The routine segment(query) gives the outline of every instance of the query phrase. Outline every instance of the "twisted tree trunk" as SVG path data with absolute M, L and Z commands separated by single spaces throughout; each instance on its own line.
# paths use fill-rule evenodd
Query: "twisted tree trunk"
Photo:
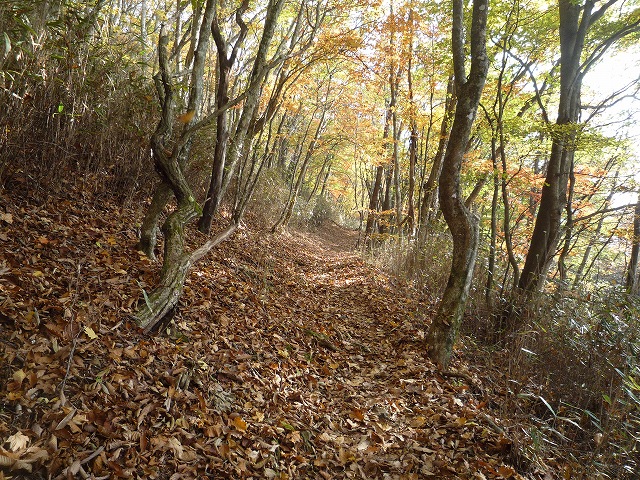
M 453 0 L 453 13 L 452 44 L 456 88 L 458 99 L 449 142 L 445 154 L 442 172 L 440 176 L 439 196 L 442 212 L 451 232 L 453 241 L 452 264 L 448 282 L 436 314 L 426 336 L 429 357 L 442 368 L 447 368 L 465 309 L 477 255 L 479 237 L 478 218 L 465 206 L 460 184 L 460 172 L 464 155 L 469 139 L 487 74 L 489 62 L 486 52 L 486 26 L 488 6 L 488 0 L 474 0 L 470 39 L 471 61 L 470 74 L 466 77 L 464 51 L 465 45 L 463 27 L 463 0 Z
M 162 110 L 161 118 L 155 131 L 151 138 L 151 147 L 156 168 L 165 185 L 168 185 L 177 202 L 177 209 L 168 216 L 161 229 L 165 237 L 163 264 L 159 283 L 151 293 L 144 295 L 144 304 L 136 313 L 134 317 L 139 326 L 147 332 L 155 330 L 168 318 L 176 307 L 183 290 L 185 279 L 192 265 L 201 258 L 212 248 L 229 237 L 237 227 L 235 223 L 193 252 L 188 252 L 185 248 L 185 227 L 202 213 L 183 172 L 184 162 L 179 161 L 180 156 L 184 154 L 184 148 L 190 144 L 190 138 L 183 138 L 171 151 L 167 148 L 172 139 L 174 114 L 176 101 L 170 73 L 167 49 L 169 36 L 162 30 L 158 45 L 159 73 L 155 78 Z M 200 101 L 202 97 L 202 74 L 194 68 L 191 87 L 190 98 Z M 206 52 L 206 40 L 201 37 L 196 55 Z M 205 13 L 205 20 L 211 14 L 215 0 L 208 0 Z

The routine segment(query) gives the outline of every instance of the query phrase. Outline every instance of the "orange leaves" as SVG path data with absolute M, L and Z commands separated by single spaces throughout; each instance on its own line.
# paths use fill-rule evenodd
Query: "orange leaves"
M 362 410 L 358 408 L 353 408 L 350 413 L 350 416 L 354 419 L 358 421 L 364 421 L 365 418 Z
M 239 416 L 233 416 L 231 421 L 232 425 L 239 431 L 242 432 L 246 432 L 247 430 L 247 423 Z
M 180 123 L 184 124 L 188 123 L 194 118 L 195 114 L 195 110 L 191 110 L 179 115 L 178 114 L 177 121 Z

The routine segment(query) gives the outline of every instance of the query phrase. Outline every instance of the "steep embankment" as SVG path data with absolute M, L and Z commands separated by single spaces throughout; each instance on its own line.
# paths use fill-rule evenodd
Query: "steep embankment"
M 44 205 L 5 196 L 1 197 L 0 238 L 0 338 L 2 365 L 0 369 L 0 466 L 16 478 L 219 478 L 480 478 L 520 478 L 509 464 L 510 442 L 499 435 L 484 407 L 487 399 L 470 379 L 442 378 L 423 356 L 421 307 L 416 294 L 400 282 L 364 263 L 350 248 L 356 240 L 353 233 L 331 225 L 315 234 L 291 232 L 276 235 L 245 228 L 198 265 L 191 276 L 173 325 L 158 336 L 144 336 L 128 320 L 144 290 L 152 288 L 158 267 L 136 252 L 135 214 L 113 205 L 52 201 Z

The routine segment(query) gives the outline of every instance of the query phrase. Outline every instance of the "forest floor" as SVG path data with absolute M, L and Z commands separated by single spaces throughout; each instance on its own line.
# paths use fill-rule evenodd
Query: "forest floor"
M 453 366 L 460 376 L 442 376 L 426 358 L 423 331 L 431 306 L 420 304 L 420 295 L 403 282 L 365 263 L 353 249 L 357 234 L 329 223 L 315 232 L 286 231 L 275 235 L 246 225 L 193 269 L 173 323 L 157 335 L 144 335 L 129 319 L 156 282 L 159 266 L 135 250 L 139 212 L 96 198 L 39 202 L 4 194 L 0 198 L 0 478 L 87 478 L 188 479 L 193 478 L 316 479 L 523 478 L 512 463 L 517 459 L 511 441 L 499 433 L 500 420 L 492 415 L 481 379 L 457 356 Z M 189 235 L 194 244 L 204 238 L 195 231 Z

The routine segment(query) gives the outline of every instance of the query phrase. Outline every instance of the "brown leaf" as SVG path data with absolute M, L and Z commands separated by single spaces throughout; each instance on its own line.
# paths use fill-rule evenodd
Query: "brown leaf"
M 516 473 L 516 471 L 511 467 L 505 465 L 501 465 L 497 470 L 498 474 L 502 476 L 504 478 L 509 478 L 513 477 Z
M 364 421 L 364 414 L 362 410 L 358 408 L 353 408 L 350 413 L 352 418 L 359 421 Z
M 239 416 L 237 416 L 233 418 L 232 422 L 234 427 L 238 430 L 242 432 L 246 432 L 247 428 L 247 423 Z

